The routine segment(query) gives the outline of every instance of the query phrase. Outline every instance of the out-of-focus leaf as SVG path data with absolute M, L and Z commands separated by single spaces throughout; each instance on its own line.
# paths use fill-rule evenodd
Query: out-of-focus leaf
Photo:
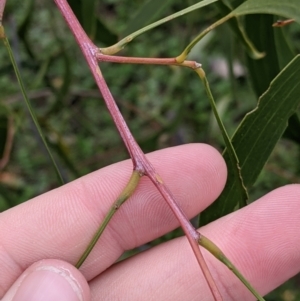
M 232 12 L 232 15 L 239 16 L 251 14 L 268 14 L 279 15 L 288 18 L 293 18 L 296 22 L 300 23 L 300 6 L 298 0 L 290 0 L 286 1 L 278 0 L 248 0 L 242 4 Z
M 228 23 L 230 27 L 235 34 L 239 39 L 240 41 L 246 48 L 250 57 L 257 59 L 263 58 L 264 54 L 265 53 L 261 52 L 257 51 L 257 50 L 252 42 L 248 37 L 246 33 L 242 24 L 238 18 L 233 18 L 228 20 Z M 217 1 L 215 5 L 216 5 L 219 11 L 221 17 L 223 17 L 227 15 L 231 12 L 231 8 L 226 4 L 222 1 Z
M 72 78 L 72 64 L 69 56 L 67 52 L 63 50 L 63 46 L 62 48 L 61 57 L 62 61 L 61 65 L 64 69 L 62 70 L 64 71 L 63 75 L 61 79 L 62 80 L 62 84 L 56 89 L 55 90 L 55 100 L 53 104 L 45 114 L 45 119 L 47 119 L 47 115 L 55 114 L 56 113 L 61 110 L 61 106 L 63 102 L 63 100 L 68 94 L 69 90 L 71 86 Z M 49 59 L 49 64 L 51 64 L 52 59 L 53 61 L 58 58 L 56 57 L 54 57 Z
M 300 82 L 298 77 L 300 70 L 300 54 L 272 81 L 267 91 L 261 97 L 256 108 L 245 116 L 234 135 L 232 139 L 232 143 L 239 159 L 241 168 L 242 177 L 247 188 L 252 185 L 268 159 L 274 147 L 286 128 L 288 119 L 295 113 L 300 102 Z M 201 215 L 201 225 L 206 224 L 232 211 L 239 202 L 239 195 L 236 194 L 236 185 L 239 184 L 233 175 L 231 170 L 229 170 L 228 180 L 225 188 L 221 196 L 208 208 Z M 229 160 L 228 155 L 225 150 L 224 156 L 227 162 Z
M 83 0 L 82 2 L 81 0 L 81 4 L 82 24 L 85 31 L 89 36 L 92 40 L 94 36 L 96 29 L 96 16 L 94 12 L 95 12 L 95 0 Z
M 49 139 L 47 140 L 49 144 L 50 145 L 55 149 L 61 160 L 69 169 L 73 174 L 75 178 L 79 178 L 83 175 L 82 173 L 71 157 L 71 152 L 69 148 L 65 142 L 64 141 L 62 135 L 55 131 L 49 126 L 49 132 L 51 132 L 52 139 L 51 140 Z
M 160 17 L 161 13 L 172 4 L 172 0 L 167 0 L 163 1 L 159 0 L 149 0 L 143 5 L 137 13 L 131 19 L 128 24 L 126 28 L 122 33 L 122 37 L 129 35 L 131 33 L 136 31 L 141 28 L 150 23 L 156 18 Z
M 111 45 L 117 42 L 118 40 L 118 35 L 110 30 L 99 18 L 97 18 L 96 25 L 96 29 L 95 40 L 102 43 L 103 45 L 108 46 L 106 45 Z
M 246 1 L 247 0 L 221 0 L 222 2 L 226 4 L 233 9 L 237 7 L 242 4 L 242 3 Z
M 258 97 L 268 88 L 269 84 L 280 71 L 277 52 L 276 47 L 274 36 L 274 29 L 271 25 L 274 23 L 274 19 L 272 15 L 250 15 L 245 17 L 245 25 L 248 36 L 253 41 L 260 51 L 266 52 L 266 56 L 258 61 L 252 60 L 251 58 L 247 58 L 247 63 L 253 87 L 257 97 Z M 290 62 L 293 57 L 289 57 L 289 62 Z
M 68 0 L 68 2 L 74 13 L 81 24 L 82 24 L 82 20 L 81 7 L 81 0 Z
M 135 38 L 140 35 L 160 25 L 191 12 L 195 10 L 208 5 L 217 1 L 218 0 L 203 0 L 199 2 L 184 9 L 150 24 L 132 33 L 129 36 L 122 39 L 117 43 L 116 44 L 106 48 L 102 48 L 101 50 L 103 54 L 107 54 L 111 55 L 116 53 L 123 49 L 125 46 Z
M 34 7 L 35 1 L 33 0 L 31 0 L 27 2 L 27 4 L 26 11 L 23 19 L 19 27 L 18 28 L 18 35 L 23 42 L 26 50 L 30 57 L 33 58 L 34 58 L 34 52 L 32 51 L 30 43 L 27 38 L 27 32 L 29 29 L 31 21 L 33 16 L 34 11 Z
M 289 62 L 296 54 L 295 52 L 290 45 L 290 44 L 287 33 L 284 32 L 286 28 L 274 28 L 274 38 L 276 47 L 276 51 L 278 55 L 278 62 L 281 69 L 286 66 Z
M 230 13 L 225 16 L 221 19 L 217 21 L 203 31 L 188 44 L 180 55 L 176 57 L 176 61 L 180 63 L 184 61 L 191 50 L 205 35 L 213 29 L 227 21 L 228 21 L 232 18 L 252 14 L 273 14 L 282 16 L 293 19 L 300 24 L 300 6 L 298 0 L 292 0 L 283 3 L 279 0 L 267 0 L 263 1 L 259 0 L 248 0 L 239 6 Z M 247 46 L 251 52 L 253 57 L 260 58 L 261 56 L 260 54 L 256 57 L 256 52 L 252 50 L 250 44 Z
M 118 36 L 104 24 L 102 20 L 96 16 L 94 6 L 95 8 L 95 0 L 68 0 L 69 4 L 76 16 L 88 35 L 93 39 L 104 44 L 105 46 L 113 44 L 118 41 Z
M 289 118 L 288 122 L 288 126 L 283 136 L 285 138 L 287 138 L 300 144 L 300 124 L 299 115 L 296 113 Z

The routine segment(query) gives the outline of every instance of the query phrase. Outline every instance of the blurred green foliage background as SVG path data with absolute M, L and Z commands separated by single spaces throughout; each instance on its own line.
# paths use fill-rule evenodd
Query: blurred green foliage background
M 5 10 L 4 25 L 30 98 L 46 138 L 49 143 L 64 178 L 67 182 L 107 165 L 129 157 L 109 115 L 77 45 L 52 1 L 9 0 Z M 122 113 L 142 149 L 147 152 L 171 146 L 193 142 L 209 143 L 221 151 L 224 147 L 223 140 L 213 116 L 203 87 L 195 74 L 185 68 L 159 66 L 123 65 L 103 63 L 101 68 Z M 5 210 L 60 185 L 52 165 L 27 110 L 6 51 L 2 44 L 0 52 L 0 149 L 2 156 L 0 163 L 0 211 Z M 220 114 L 231 136 L 244 115 L 255 107 L 257 99 L 247 69 L 247 55 L 232 33 L 229 27 L 225 24 L 205 37 L 190 54 L 189 58 L 201 62 L 210 82 Z M 85 28 L 100 47 L 108 46 L 140 27 L 145 20 L 150 22 L 196 3 L 192 1 L 169 0 L 158 6 L 158 1 L 131 0 L 127 1 L 104 0 L 95 2 L 69 1 Z M 163 25 L 137 38 L 122 51 L 123 56 L 170 57 L 177 56 L 195 35 L 219 18 L 219 12 L 214 4 Z M 250 199 L 254 200 L 273 189 L 289 183 L 300 183 L 299 142 L 289 139 L 281 139 L 255 185 L 250 192 Z M 266 300 L 300 300 L 300 276 L 295 278 L 270 295 Z M 292 24 L 283 30 L 297 53 L 300 48 L 300 29 L 298 24 Z M 151 244 L 153 245 L 179 235 L 178 230 Z M 91 9 L 95 16 L 91 18 Z

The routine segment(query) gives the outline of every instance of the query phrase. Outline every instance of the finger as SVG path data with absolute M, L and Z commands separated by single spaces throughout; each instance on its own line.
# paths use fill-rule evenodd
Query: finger
M 227 256 L 258 291 L 263 295 L 269 292 L 300 271 L 300 206 L 300 185 L 291 185 L 275 190 L 254 203 L 240 210 L 218 220 L 202 228 L 199 231 L 216 243 Z M 98 300 L 99 296 L 102 296 L 101 300 L 157 300 L 213 300 L 212 296 L 188 244 L 186 238 L 180 238 L 156 247 L 113 266 L 91 282 L 92 300 Z M 255 299 L 235 276 L 228 269 L 205 250 L 202 251 L 204 255 L 215 280 L 225 301 L 248 301 Z
M 22 274 L 5 295 L 2 301 L 41 301 L 39 300 L 48 301 L 56 300 L 73 301 L 90 301 L 90 289 L 84 277 L 75 267 L 68 263 L 57 260 L 42 260 L 37 262 L 31 266 Z
M 88 175 L 62 187 L 45 194 L 1 214 L 0 223 L 0 266 L 0 282 L 3 289 L 8 288 L 21 272 L 32 263 L 43 258 L 58 258 L 74 264 L 87 246 L 91 238 L 113 202 L 117 197 L 128 180 L 133 167 L 129 160 L 108 167 Z M 151 182 L 144 176 L 131 199 L 127 201 L 112 219 L 96 247 L 84 265 L 82 271 L 88 280 L 94 277 L 109 266 L 122 254 L 124 250 L 133 248 L 157 237 L 177 227 L 178 223 L 170 210 Z M 148 157 L 166 183 L 172 190 L 181 207 L 188 217 L 192 217 L 209 205 L 219 194 L 224 186 L 226 175 L 225 163 L 219 153 L 211 147 L 203 144 L 193 144 L 172 148 L 152 153 Z

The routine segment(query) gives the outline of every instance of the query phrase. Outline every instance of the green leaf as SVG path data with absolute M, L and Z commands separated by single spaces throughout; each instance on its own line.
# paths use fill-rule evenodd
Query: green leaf
M 289 37 L 287 33 L 285 31 L 286 28 L 274 28 L 274 37 L 276 48 L 276 49 L 278 56 L 278 60 L 279 66 L 281 69 L 286 66 L 293 57 L 295 57 L 296 53 L 295 52 L 292 48 L 290 44 Z
M 191 50 L 205 35 L 218 26 L 231 19 L 232 18 L 252 14 L 271 14 L 278 15 L 293 19 L 300 24 L 300 6 L 298 0 L 292 0 L 284 2 L 277 0 L 267 0 L 263 1 L 259 0 L 248 0 L 242 4 L 230 13 L 217 21 L 213 24 L 200 33 L 197 37 L 193 39 L 190 43 L 176 59 L 177 63 L 181 63 L 184 61 Z
M 255 61 L 249 58 L 247 61 L 249 72 L 256 95 L 259 96 L 266 90 L 270 82 L 280 71 L 286 64 L 292 60 L 295 54 L 288 41 L 288 35 L 284 33 L 285 28 L 273 28 L 272 25 L 277 19 L 271 15 L 248 15 L 245 19 L 245 24 L 248 35 L 258 48 L 267 54 L 264 58 L 259 61 Z M 288 124 L 284 137 L 288 138 L 294 141 L 298 142 L 300 138 L 300 122 L 298 116 L 294 114 Z
M 29 41 L 27 37 L 28 30 L 30 29 L 30 25 L 32 20 L 34 16 L 34 9 L 35 1 L 33 0 L 28 0 L 26 4 L 24 17 L 20 24 L 18 28 L 18 34 L 19 38 L 23 41 L 25 48 L 27 52 L 31 58 L 34 58 L 34 53 L 31 46 Z
M 199 2 L 182 10 L 175 13 L 157 21 L 134 32 L 126 37 L 122 39 L 117 43 L 109 47 L 105 48 L 101 48 L 101 52 L 104 54 L 112 55 L 120 51 L 130 42 L 135 38 L 140 35 L 160 25 L 182 16 L 195 10 L 201 8 L 217 1 L 219 0 L 203 0 Z
M 147 24 L 148 24 L 156 18 L 160 16 L 163 11 L 171 5 L 172 0 L 167 0 L 163 1 L 159 0 L 149 0 L 143 5 L 137 13 L 129 22 L 125 30 L 123 31 L 122 36 L 126 36 L 135 31 L 143 27 Z
M 260 97 L 257 107 L 251 112 L 246 115 L 239 126 L 232 139 L 232 143 L 239 159 L 243 181 L 247 188 L 251 187 L 270 155 L 273 149 L 287 127 L 287 122 L 291 115 L 295 113 L 300 102 L 300 83 L 299 79 L 300 69 L 300 55 L 297 55 L 279 74 L 271 83 L 267 91 Z M 201 225 L 205 224 L 220 217 L 232 211 L 239 202 L 239 196 L 236 188 L 239 184 L 229 168 L 228 179 L 225 189 L 216 202 L 215 202 L 201 214 Z M 228 154 L 225 150 L 224 157 L 229 162 Z
M 95 11 L 95 0 L 86 0 L 82 1 L 74 0 L 68 0 L 69 4 L 76 16 L 88 35 L 93 39 L 106 45 L 110 45 L 117 42 L 118 36 L 111 30 L 107 27 L 101 19 L 96 16 Z
M 257 50 L 252 42 L 248 37 L 241 22 L 238 18 L 233 18 L 228 20 L 228 23 L 230 27 L 235 34 L 239 39 L 241 43 L 245 46 L 248 52 L 249 56 L 255 59 L 259 59 L 263 57 L 264 57 L 264 53 Z M 230 7 L 226 5 L 223 1 L 219 1 L 214 5 L 216 5 L 220 13 L 221 17 L 223 17 L 227 15 L 232 11 Z
M 209 83 L 206 77 L 204 72 L 202 72 L 202 69 L 197 69 L 195 70 L 200 77 L 203 83 L 213 111 L 215 117 L 219 128 L 226 146 L 228 157 L 229 161 L 226 161 L 228 168 L 232 171 L 234 179 L 235 179 L 237 184 L 236 187 L 236 192 L 239 197 L 240 203 L 243 206 L 247 204 L 248 196 L 247 188 L 245 187 L 241 171 L 239 160 L 230 139 L 225 127 L 221 119 L 217 110 L 215 102 L 209 86 Z
M 254 90 L 256 94 L 257 98 L 267 89 L 270 83 L 274 78 L 280 71 L 276 46 L 274 36 L 274 29 L 272 26 L 274 19 L 272 15 L 250 15 L 245 17 L 245 25 L 247 33 L 250 39 L 254 42 L 258 49 L 266 53 L 265 57 L 258 61 L 253 60 L 247 56 L 247 63 L 250 76 Z M 293 57 L 290 57 L 288 61 L 289 63 Z
M 96 29 L 95 40 L 98 42 L 100 42 L 106 46 L 109 45 L 116 43 L 118 41 L 118 37 L 117 34 L 112 31 L 98 18 L 97 17 L 96 25 Z
M 96 29 L 96 16 L 94 12 L 95 12 L 95 4 L 96 4 L 95 0 L 83 0 L 82 2 L 81 0 L 81 4 L 82 24 L 85 31 L 89 36 L 92 40 L 94 36 Z
M 242 4 L 231 13 L 235 16 L 240 16 L 250 14 L 270 14 L 283 16 L 283 17 L 295 19 L 296 22 L 300 23 L 300 9 L 299 0 L 290 0 L 286 1 L 278 0 L 248 0 Z

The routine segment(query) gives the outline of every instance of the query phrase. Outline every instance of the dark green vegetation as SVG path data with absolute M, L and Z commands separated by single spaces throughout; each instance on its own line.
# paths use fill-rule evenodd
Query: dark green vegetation
M 114 126 L 79 50 L 52 1 L 24 1 L 8 0 L 5 12 L 4 25 L 29 95 L 45 136 L 58 163 L 62 174 L 66 182 L 97 169 L 128 157 Z M 102 70 L 123 114 L 141 147 L 146 152 L 170 146 L 192 142 L 203 142 L 211 144 L 223 152 L 224 143 L 211 111 L 210 105 L 200 81 L 192 71 L 184 68 L 160 66 L 120 65 L 102 64 Z M 205 37 L 190 54 L 189 58 L 201 62 L 206 73 L 217 104 L 218 111 L 231 137 L 247 112 L 255 108 L 258 98 L 268 87 L 270 82 L 300 49 L 299 39 L 300 27 L 295 23 L 283 28 L 272 28 L 271 24 L 278 19 L 269 15 L 252 15 L 245 18 L 245 25 L 248 35 L 259 50 L 268 53 L 264 59 L 255 62 L 248 57 L 243 46 L 235 37 L 226 23 Z M 55 172 L 27 110 L 3 45 L 0 49 L 0 150 L 2 155 L 12 139 L 12 149 L 6 152 L 8 163 L 0 167 L 0 210 L 4 210 L 59 185 Z M 95 7 L 75 1 L 70 1 L 87 31 L 100 47 L 109 46 L 125 35 L 145 25 L 144 20 L 150 22 L 191 5 L 197 1 L 165 1 L 163 7 L 157 8 L 160 1 L 151 1 L 152 6 L 143 9 L 145 1 L 123 1 L 121 5 L 117 1 L 107 0 L 96 4 L 97 20 L 90 17 Z M 178 55 L 183 49 L 200 31 L 220 18 L 221 10 L 216 3 L 205 8 L 163 25 L 139 37 L 122 51 L 122 56 L 173 57 Z M 295 114 L 290 121 L 291 125 L 277 144 L 254 186 L 249 189 L 250 200 L 254 200 L 269 191 L 284 184 L 300 182 L 299 146 L 300 138 L 299 120 Z M 294 288 L 300 285 L 296 278 L 266 300 L 299 300 L 300 294 Z M 179 235 L 176 231 L 159 241 Z M 138 16 L 140 8 L 145 12 Z

